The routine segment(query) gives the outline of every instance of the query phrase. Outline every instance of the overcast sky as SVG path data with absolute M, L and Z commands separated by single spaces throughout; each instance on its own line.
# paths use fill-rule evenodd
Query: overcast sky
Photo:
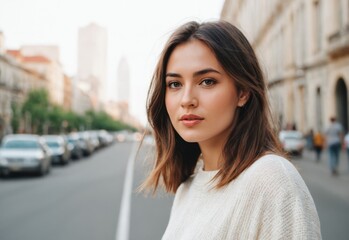
M 108 35 L 108 78 L 106 94 L 110 99 L 116 99 L 116 91 L 111 87 L 117 78 L 117 69 L 121 57 L 125 57 L 129 65 L 131 85 L 130 100 L 130 112 L 145 123 L 145 102 L 148 85 L 158 56 L 164 43 L 172 31 L 181 24 L 190 20 L 205 21 L 219 19 L 224 0 L 96 0 L 0 0 L 0 29 L 5 34 L 6 48 L 18 48 L 23 45 L 37 44 L 50 45 L 58 45 L 60 49 L 60 58 L 65 72 L 70 76 L 75 76 L 77 69 L 77 43 L 78 29 L 94 22 L 107 29 Z

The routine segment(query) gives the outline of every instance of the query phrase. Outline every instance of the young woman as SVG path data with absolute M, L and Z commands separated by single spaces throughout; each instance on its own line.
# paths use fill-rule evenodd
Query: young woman
M 313 200 L 303 180 L 292 164 L 283 157 L 272 125 L 264 78 L 254 51 L 245 37 L 239 30 L 228 22 L 219 21 L 203 23 L 190 22 L 178 28 L 169 39 L 163 51 L 155 71 L 149 92 L 147 110 L 149 121 L 154 130 L 157 152 L 155 166 L 144 185 L 156 189 L 162 182 L 168 192 L 176 193 L 169 222 L 163 238 L 176 240 L 191 239 L 205 240 L 222 239 L 321 239 L 320 224 Z

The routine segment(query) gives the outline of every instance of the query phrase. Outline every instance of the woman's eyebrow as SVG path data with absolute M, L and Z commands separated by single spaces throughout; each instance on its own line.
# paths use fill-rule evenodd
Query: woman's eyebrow
M 220 72 L 212 68 L 205 68 L 207 69 L 203 69 L 194 73 L 193 76 L 195 77 L 209 73 L 213 72 L 216 73 L 221 74 Z M 182 77 L 181 75 L 177 73 L 173 73 L 169 72 L 170 73 L 166 73 L 166 77 Z
M 166 73 L 166 77 L 181 77 L 181 75 L 176 73 L 174 73 L 168 72 L 170 73 Z
M 208 68 L 201 70 L 194 73 L 193 76 L 196 77 L 200 75 L 202 75 L 213 72 L 216 73 L 221 74 L 220 72 L 212 68 Z

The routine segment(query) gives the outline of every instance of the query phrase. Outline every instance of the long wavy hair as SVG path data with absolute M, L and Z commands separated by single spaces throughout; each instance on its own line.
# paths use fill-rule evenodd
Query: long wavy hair
M 236 178 L 247 168 L 259 158 L 267 153 L 273 153 L 282 155 L 281 147 L 276 137 L 267 96 L 266 84 L 257 58 L 250 44 L 240 30 L 228 22 L 222 21 L 199 23 L 192 21 L 181 26 L 171 35 L 162 52 L 155 70 L 148 93 L 147 110 L 148 121 L 153 129 L 156 147 L 156 156 L 155 165 L 148 177 L 140 188 L 153 188 L 154 193 L 161 182 L 167 191 L 175 193 L 178 187 L 192 175 L 201 152 L 198 143 L 190 143 L 183 140 L 172 126 L 165 104 L 166 85 L 165 80 L 167 64 L 171 54 L 178 45 L 196 39 L 207 45 L 213 52 L 218 61 L 234 82 L 238 91 L 249 91 L 249 99 L 243 107 L 237 108 L 230 130 L 230 134 L 223 150 L 224 162 L 221 163 L 219 171 L 216 176 L 219 180 L 216 187 L 221 188 Z

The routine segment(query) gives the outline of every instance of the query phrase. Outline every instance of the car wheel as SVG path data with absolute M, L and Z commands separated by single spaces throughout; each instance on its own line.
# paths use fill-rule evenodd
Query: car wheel
M 10 171 L 8 169 L 4 169 L 0 171 L 0 177 L 2 178 L 6 178 L 10 176 Z
M 45 175 L 46 173 L 46 175 L 50 173 L 51 168 L 51 164 L 49 163 L 46 168 Z
M 84 157 L 83 151 L 80 149 L 80 151 L 78 153 L 78 159 L 80 159 Z
M 46 169 L 45 169 L 43 164 L 40 164 L 39 169 L 38 167 L 37 175 L 40 176 L 40 177 L 45 175 Z
M 68 162 L 68 161 L 63 155 L 61 158 L 60 164 L 63 166 L 65 166 Z

